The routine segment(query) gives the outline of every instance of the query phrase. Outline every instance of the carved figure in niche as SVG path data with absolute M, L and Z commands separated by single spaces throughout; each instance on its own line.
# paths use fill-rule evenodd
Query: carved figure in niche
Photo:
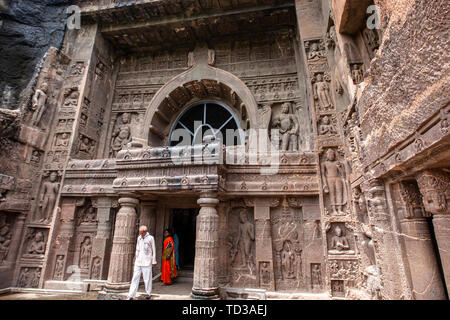
M 29 287 L 31 284 L 31 277 L 32 275 L 29 269 L 30 268 L 23 268 L 18 281 L 18 286 L 21 287 Z
M 363 82 L 363 72 L 360 65 L 358 64 L 353 64 L 351 68 L 351 73 L 354 84 L 358 84 L 362 82 Z
M 78 91 L 74 91 L 69 94 L 69 96 L 65 99 L 64 106 L 67 107 L 71 107 L 75 108 L 77 106 L 78 102 L 79 95 Z
M 121 118 L 121 124 L 117 123 L 112 135 L 111 148 L 111 156 L 115 158 L 117 155 L 117 153 L 125 147 L 127 143 L 131 142 L 130 116 L 130 113 L 124 113 Z
M 281 252 L 281 264 L 282 274 L 283 280 L 291 279 L 295 279 L 295 254 L 293 251 L 292 246 L 290 241 L 286 240 L 285 242 L 284 240 L 283 248 Z
M 308 42 L 306 45 L 307 49 L 309 46 L 310 48 L 308 55 L 308 60 L 311 61 L 316 61 L 322 58 L 324 58 L 324 54 L 320 47 L 318 43 L 314 42 L 310 46 Z
M 85 237 L 85 238 L 81 245 L 80 258 L 80 268 L 89 268 L 89 263 L 91 255 L 92 250 L 92 246 L 90 237 Z
M 321 229 L 320 220 L 315 220 L 314 222 L 314 226 L 312 239 L 320 239 L 321 237 Z
M 88 137 L 82 136 L 80 140 L 79 147 L 79 152 L 84 152 L 90 155 L 93 152 L 94 146 L 92 142 Z
M 337 132 L 337 131 L 336 127 L 332 124 L 330 119 L 328 116 L 324 116 L 320 121 L 319 128 L 319 134 L 321 135 L 332 134 L 336 134 Z
M 34 150 L 32 153 L 30 161 L 35 163 L 39 163 L 40 161 L 41 154 L 38 150 Z
M 30 242 L 27 252 L 29 254 L 44 254 L 45 248 L 44 234 L 40 231 L 35 233 L 33 238 Z
M 53 211 L 59 189 L 59 183 L 55 181 L 57 181 L 57 174 L 54 170 L 50 175 L 49 181 L 44 182 L 43 187 L 42 195 L 40 201 L 39 207 L 41 208 L 40 213 L 40 218 L 39 222 L 48 222 Z
M 9 247 L 11 243 L 12 233 L 11 229 L 11 225 L 5 221 L 0 228 L 0 263 L 2 263 L 6 259 L 9 252 Z
M 31 283 L 31 287 L 34 288 L 38 288 L 39 284 L 39 282 L 41 274 L 41 270 L 38 268 L 36 268 L 31 276 L 32 278 Z
M 352 250 L 350 250 L 350 246 L 346 237 L 342 233 L 342 229 L 338 226 L 336 226 L 334 230 L 335 234 L 332 238 L 331 241 L 331 248 L 333 248 L 327 251 L 331 254 L 352 254 L 355 252 Z
M 373 300 L 379 300 L 382 298 L 381 291 L 381 279 L 379 270 L 376 265 L 373 265 L 366 267 L 363 273 L 364 278 L 363 282 L 363 286 L 370 295 Z
M 236 247 L 241 258 L 241 262 L 240 266 L 244 267 L 248 266 L 249 268 L 252 264 L 253 259 L 252 251 L 253 243 L 255 239 L 255 232 L 253 224 L 247 220 L 247 214 L 245 209 L 240 210 L 240 218 L 239 231 L 236 239 L 234 245 L 235 249 Z
M 258 120 L 259 128 L 262 129 L 266 129 L 269 127 L 272 111 L 272 104 L 265 104 L 259 109 L 258 110 Z
M 311 273 L 311 278 L 312 288 L 321 288 L 322 286 L 322 277 L 320 268 L 320 264 L 312 264 Z
M 47 83 L 43 83 L 40 89 L 37 89 L 34 94 L 32 100 L 32 105 L 33 115 L 31 124 L 36 127 L 39 123 L 46 107 L 48 85 Z
M 83 114 L 81 114 L 80 121 L 80 126 L 85 126 L 87 123 L 87 115 Z
M 78 224 L 85 222 L 88 223 L 93 223 L 98 221 L 97 218 L 97 216 L 95 208 L 91 206 L 88 207 L 88 208 L 84 210 L 79 219 Z
M 260 280 L 261 284 L 269 284 L 271 279 L 271 274 L 269 266 L 269 262 L 261 262 L 260 267 Z
M 69 143 L 69 135 L 66 133 L 64 133 L 58 137 L 56 141 L 56 145 L 57 147 L 59 146 L 64 147 L 68 147 Z
M 100 279 L 101 263 L 101 259 L 98 257 L 96 257 L 93 261 L 92 267 L 91 278 L 94 279 Z
M 314 99 L 319 101 L 319 109 L 322 110 L 329 110 L 333 108 L 332 100 L 331 98 L 330 91 L 330 87 L 328 83 L 324 78 L 324 74 L 318 73 L 315 79 L 315 83 L 313 85 L 313 89 Z
M 55 263 L 54 278 L 57 279 L 61 279 L 63 275 L 64 261 L 64 256 L 62 255 L 58 255 Z
M 345 215 L 342 208 L 346 205 L 345 188 L 345 182 L 343 178 L 343 171 L 342 164 L 338 161 L 336 159 L 335 151 L 332 149 L 328 149 L 326 153 L 326 160 L 321 164 L 322 169 L 322 173 L 324 177 L 324 192 L 330 195 L 330 201 L 332 208 L 334 214 Z
M 298 151 L 298 135 L 299 125 L 296 116 L 290 112 L 291 107 L 291 103 L 287 102 L 281 106 L 281 114 L 274 119 L 273 124 L 274 128 L 279 128 L 280 133 L 281 149 L 283 151 Z

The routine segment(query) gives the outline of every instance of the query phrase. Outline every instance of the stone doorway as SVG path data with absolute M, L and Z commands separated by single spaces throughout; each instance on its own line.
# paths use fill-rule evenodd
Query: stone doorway
M 181 274 L 189 275 L 193 275 L 195 255 L 196 227 L 196 217 L 200 209 L 196 208 L 191 209 L 172 209 L 171 212 L 170 227 L 177 235 L 179 239 L 179 266 L 181 270 Z

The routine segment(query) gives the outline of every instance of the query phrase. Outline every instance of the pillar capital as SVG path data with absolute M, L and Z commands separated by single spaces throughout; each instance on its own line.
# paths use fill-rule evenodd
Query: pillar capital
M 123 198 L 119 198 L 118 203 L 122 206 L 129 206 L 134 207 L 138 205 L 139 204 L 139 200 L 135 198 L 127 197 L 121 197 Z
M 449 203 L 450 195 L 450 173 L 439 169 L 428 169 L 430 170 L 425 170 L 416 175 L 417 182 L 421 193 L 423 197 L 423 202 L 426 210 L 433 214 L 450 214 L 450 207 Z
M 203 192 L 205 193 L 201 193 L 199 198 L 197 201 L 198 204 L 202 207 L 215 207 L 219 202 L 219 200 L 216 193 L 212 192 Z

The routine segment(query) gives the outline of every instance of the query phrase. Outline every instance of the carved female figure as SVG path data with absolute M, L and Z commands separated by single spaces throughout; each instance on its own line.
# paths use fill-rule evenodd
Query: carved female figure
M 83 268 L 88 268 L 92 249 L 91 241 L 90 237 L 85 237 L 85 238 L 81 246 L 80 259 L 80 267 Z
M 124 148 L 131 140 L 131 131 L 129 123 L 130 121 L 130 113 L 124 113 L 121 118 L 122 124 L 117 124 L 112 135 L 111 148 L 111 153 L 112 157 L 116 157 L 118 152 Z

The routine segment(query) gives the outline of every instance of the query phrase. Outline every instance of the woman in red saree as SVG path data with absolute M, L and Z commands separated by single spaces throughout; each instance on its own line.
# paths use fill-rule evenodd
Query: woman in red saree
M 174 279 L 177 275 L 176 263 L 175 256 L 174 243 L 173 239 L 170 235 L 169 230 L 165 230 L 164 235 L 164 246 L 162 258 L 161 280 L 167 285 L 172 284 L 172 279 Z

